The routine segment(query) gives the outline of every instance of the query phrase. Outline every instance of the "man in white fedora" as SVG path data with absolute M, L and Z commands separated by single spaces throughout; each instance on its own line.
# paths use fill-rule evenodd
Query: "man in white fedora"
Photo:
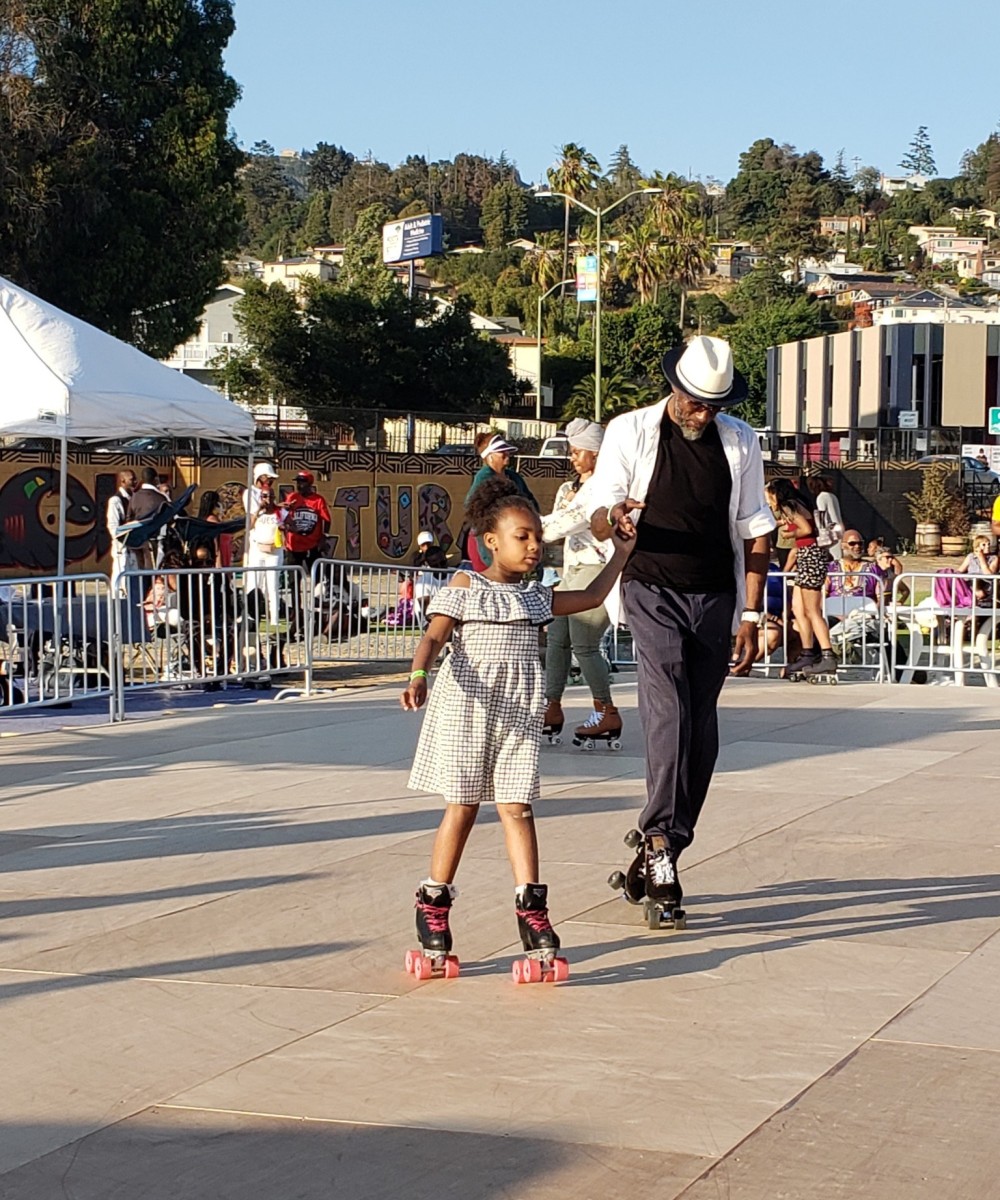
M 676 868 L 677 858 L 690 843 L 710 784 L 718 751 L 717 701 L 727 674 L 747 675 L 757 650 L 773 517 L 764 497 L 763 462 L 757 437 L 749 425 L 723 411 L 747 397 L 747 382 L 734 369 L 730 344 L 719 338 L 701 336 L 664 355 L 661 363 L 670 391 L 660 403 L 616 417 L 608 427 L 591 487 L 592 529 L 597 537 L 608 538 L 614 525 L 636 535 L 636 548 L 622 573 L 621 602 L 636 649 L 639 705 L 646 746 L 647 802 L 639 820 L 644 839 L 646 896 L 663 909 L 679 908 L 682 896 Z M 612 596 L 606 602 L 612 621 L 618 617 Z

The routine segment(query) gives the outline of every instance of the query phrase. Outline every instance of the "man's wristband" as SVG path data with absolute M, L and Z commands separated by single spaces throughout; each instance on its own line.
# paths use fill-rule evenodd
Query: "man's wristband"
M 744 609 L 741 614 L 741 623 L 751 623 L 760 626 L 763 620 L 763 613 L 752 609 Z
M 419 678 L 428 679 L 428 672 L 425 670 L 416 670 L 410 673 L 410 683 Z

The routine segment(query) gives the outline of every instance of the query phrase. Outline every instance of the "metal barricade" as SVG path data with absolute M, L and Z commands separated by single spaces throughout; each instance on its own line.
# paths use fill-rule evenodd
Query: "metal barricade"
M 981 677 L 986 687 L 1000 687 L 1000 578 L 987 574 L 960 574 L 945 570 L 937 572 L 904 572 L 896 578 L 888 611 L 891 628 L 893 677 L 904 683 L 919 682 L 965 686 L 970 677 Z
M 128 692 L 171 685 L 220 687 L 230 681 L 240 681 L 250 686 L 270 686 L 271 677 L 297 673 L 304 674 L 306 695 L 311 692 L 312 666 L 309 651 L 309 578 L 301 566 L 254 566 L 250 568 L 181 568 L 165 567 L 124 572 L 120 584 L 128 593 L 129 622 L 119 629 L 119 666 L 122 714 Z
M 827 570 L 827 587 L 823 595 L 822 610 L 829 629 L 832 648 L 838 660 L 838 676 L 853 681 L 886 682 L 890 677 L 890 649 L 891 631 L 886 611 L 886 584 L 866 566 L 860 571 Z M 767 577 L 765 600 L 765 622 L 761 632 L 756 671 L 770 677 L 776 675 L 798 654 L 801 644 L 792 608 L 793 573 L 770 571 Z
M 65 704 L 78 700 L 109 697 L 109 718 L 114 718 L 115 671 L 113 645 L 114 619 L 108 577 L 98 574 L 13 579 L 0 583 L 0 628 L 5 642 L 0 643 L 0 714 Z
M 410 661 L 427 623 L 426 608 L 435 592 L 446 585 L 453 572 L 450 568 L 389 567 L 375 564 L 322 559 L 313 564 L 311 577 L 310 650 L 313 663 L 327 662 Z

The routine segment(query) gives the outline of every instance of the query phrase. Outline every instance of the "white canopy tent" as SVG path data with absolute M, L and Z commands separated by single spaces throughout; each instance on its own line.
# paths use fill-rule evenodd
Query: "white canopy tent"
M 235 442 L 252 454 L 255 421 L 250 414 L 220 394 L 167 367 L 129 345 L 64 312 L 0 277 L 0 433 L 53 438 L 60 441 L 60 511 L 58 573 L 65 573 L 65 508 L 68 442 L 127 436 L 203 437 Z

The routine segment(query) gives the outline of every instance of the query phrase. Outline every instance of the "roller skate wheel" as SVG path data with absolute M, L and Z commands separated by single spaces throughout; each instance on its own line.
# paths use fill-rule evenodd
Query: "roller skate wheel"
M 460 971 L 460 966 L 459 961 L 456 956 L 449 955 L 445 960 L 443 970 L 444 978 L 449 979 L 453 979 L 458 978 Z
M 608 884 L 613 890 L 620 891 L 624 889 L 626 884 L 626 876 L 623 871 L 617 870 L 608 877 Z
M 534 983 L 541 982 L 543 977 L 543 964 L 537 959 L 526 959 L 525 963 L 527 978 L 527 982 Z
M 563 739 L 561 734 L 554 734 L 549 736 L 549 744 L 554 746 L 558 746 L 563 743 Z
M 674 909 L 672 915 L 673 926 L 675 930 L 682 930 L 686 929 L 686 912 L 682 909 Z
M 414 976 L 420 981 L 430 978 L 433 973 L 433 967 L 431 961 L 422 955 L 414 959 L 413 972 Z
M 622 741 L 618 738 L 613 738 L 608 741 L 608 749 L 612 751 L 618 751 L 622 749 Z
M 595 741 L 591 738 L 587 738 L 580 743 L 584 751 L 591 752 L 595 749 Z
M 646 902 L 645 913 L 647 923 L 647 927 L 651 930 L 657 930 L 661 928 L 662 922 L 662 914 L 659 908 L 653 903 Z
M 564 958 L 559 957 L 554 960 L 553 965 L 553 974 L 552 976 L 553 982 L 558 983 L 566 981 L 569 977 L 569 966 L 568 961 Z
M 419 957 L 418 953 L 409 949 L 405 955 L 404 963 L 405 969 L 408 974 L 414 974 L 414 964 L 417 957 Z
M 626 834 L 623 840 L 625 845 L 631 849 L 636 849 L 643 842 L 643 836 L 640 831 L 633 829 Z
M 517 985 L 528 982 L 527 976 L 523 969 L 527 964 L 526 960 L 516 959 L 513 964 L 512 969 L 512 976 L 513 982 Z

